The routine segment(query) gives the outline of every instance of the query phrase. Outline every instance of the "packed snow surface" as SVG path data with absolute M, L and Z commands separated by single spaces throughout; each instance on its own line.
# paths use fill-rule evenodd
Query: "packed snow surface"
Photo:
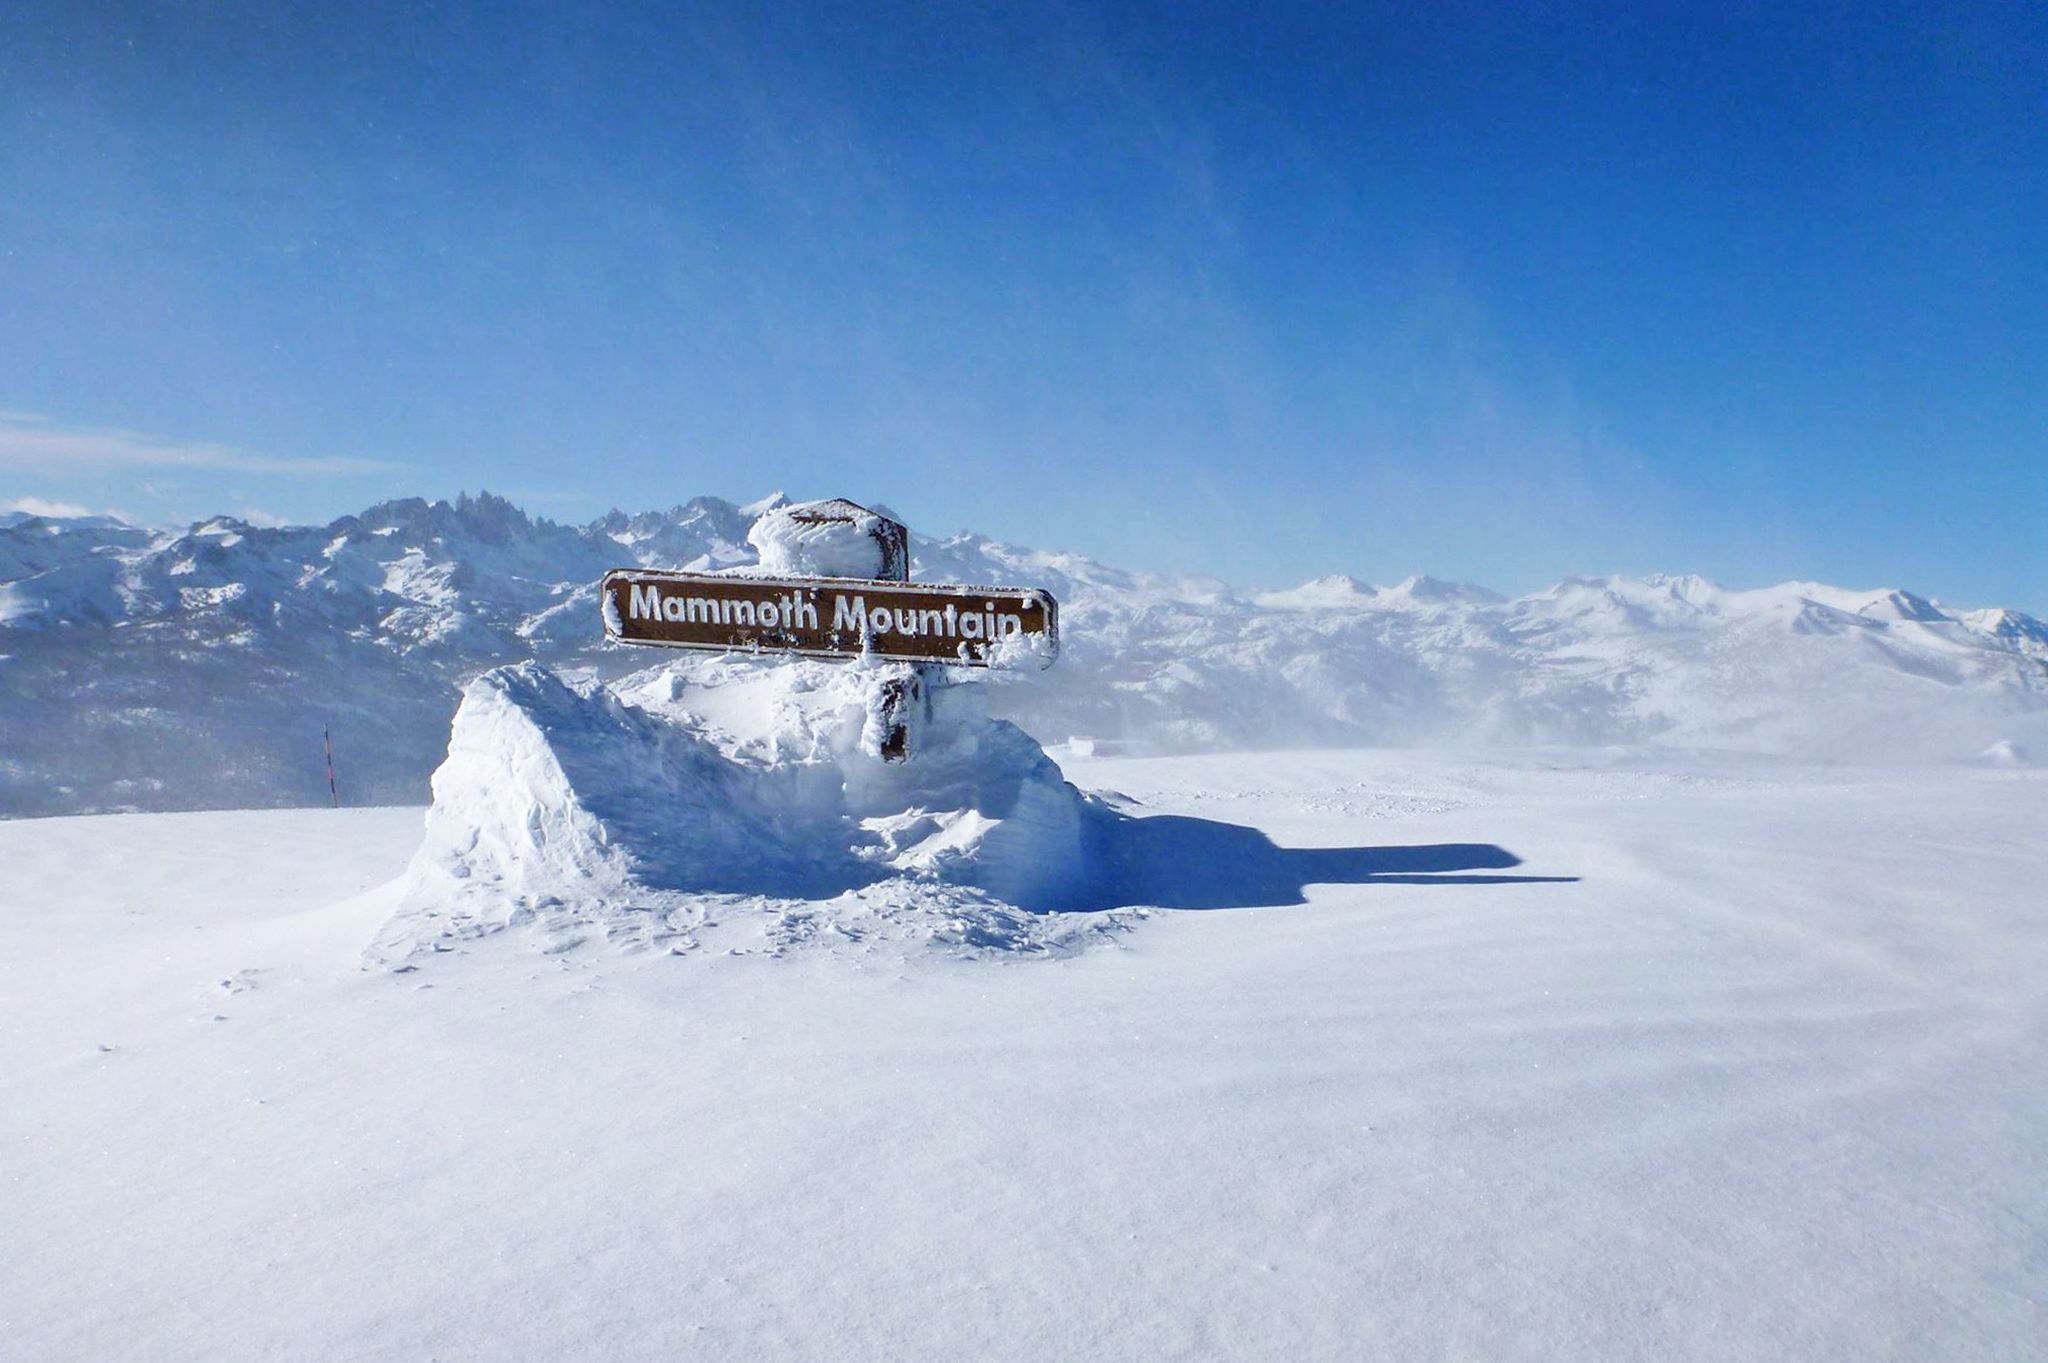
M 1078 738 L 1102 751 L 1184 752 L 1346 745 L 1441 747 L 1647 744 L 1741 750 L 1835 761 L 1971 763 L 1995 744 L 2048 752 L 2048 624 L 2013 609 L 1956 609 L 1901 590 L 1849 590 L 1805 581 L 1740 592 L 1694 577 L 1585 577 L 1517 598 L 1419 576 L 1386 588 L 1336 576 L 1278 593 L 1120 570 L 1077 555 L 1030 550 L 962 534 L 912 537 L 914 580 L 1046 587 L 1061 601 L 1062 658 L 1043 675 L 991 694 L 991 709 L 1049 745 Z M 325 803 L 320 731 L 333 730 L 345 800 L 424 802 L 463 687 L 491 667 L 532 659 L 560 672 L 616 679 L 647 665 L 646 651 L 603 642 L 596 585 L 607 569 L 631 566 L 712 570 L 864 568 L 875 544 L 844 525 L 800 529 L 780 495 L 742 507 L 713 498 L 571 528 L 532 519 L 499 497 L 389 502 L 323 527 L 260 528 L 222 517 L 177 533 L 27 516 L 0 528 L 0 814 Z
M 418 809 L 139 815 L 0 823 L 0 1094 L 0 1356 L 29 1360 L 1008 1359 L 2037 1359 L 2048 1283 L 2048 917 L 2048 777 L 2030 768 L 1840 769 L 1763 759 L 1550 751 L 1494 760 L 1365 751 L 1068 762 L 1066 776 L 1197 855 L 1147 918 L 1081 952 L 1024 955 L 830 933 L 791 947 L 778 904 L 725 902 L 717 950 L 641 951 L 597 937 L 546 955 L 509 930 L 365 969 L 364 949 L 395 911 L 422 834 Z

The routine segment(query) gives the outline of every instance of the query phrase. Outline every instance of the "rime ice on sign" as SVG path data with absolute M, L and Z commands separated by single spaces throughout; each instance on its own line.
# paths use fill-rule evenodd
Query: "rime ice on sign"
M 813 657 L 972 667 L 1048 666 L 1058 654 L 1057 604 L 1047 592 L 1032 588 L 910 583 L 908 532 L 899 522 L 841 498 L 768 508 L 747 533 L 760 557 L 759 566 L 715 573 L 623 568 L 608 573 L 599 588 L 607 637 L 630 644 Z
M 761 569 L 771 575 L 905 581 L 909 576 L 908 533 L 902 524 L 842 498 L 792 504 L 768 511 L 749 529 L 748 540 L 759 551 Z
M 942 666 L 1009 667 L 1028 661 L 1047 667 L 1058 653 L 1057 602 L 1037 589 L 909 583 L 908 531 L 901 523 L 841 498 L 767 508 L 747 533 L 761 560 L 757 571 L 720 574 L 614 569 L 600 584 L 605 633 L 619 642 L 668 647 L 765 652 L 889 665 L 871 673 L 870 746 L 890 764 L 908 760 L 913 725 L 931 715 L 931 692 L 945 677 Z
M 635 569 L 609 572 L 600 587 L 607 635 L 624 643 L 731 651 L 774 652 L 811 657 L 1010 667 L 1049 665 L 1057 653 L 1057 607 L 1049 595 L 1036 589 L 888 582 L 873 579 L 688 573 Z

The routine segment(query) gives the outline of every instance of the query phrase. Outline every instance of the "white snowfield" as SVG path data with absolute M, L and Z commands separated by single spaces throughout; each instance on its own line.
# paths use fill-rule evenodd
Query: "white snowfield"
M 1544 750 L 1493 760 L 1375 751 L 1066 761 L 1067 773 L 1186 853 L 1153 887 L 1170 903 L 1075 952 L 1013 952 L 891 935 L 789 937 L 786 901 L 726 897 L 718 937 L 680 953 L 594 938 L 545 954 L 524 931 L 475 936 L 367 969 L 363 952 L 396 910 L 422 834 L 418 809 L 148 815 L 0 822 L 0 1227 L 0 1357 L 23 1360 L 1120 1359 L 2024 1360 L 2042 1357 L 2048 1284 L 2048 777 L 2024 767 L 1845 771 L 1761 757 Z
M 1046 587 L 1061 601 L 1064 645 L 1057 667 L 995 695 L 992 709 L 1048 744 L 1081 737 L 1102 751 L 1159 752 L 1342 746 L 1657 745 L 1722 748 L 1845 762 L 1968 762 L 1993 749 L 2019 762 L 2048 751 L 2048 624 L 2015 610 L 1949 607 L 1900 590 L 1852 591 L 1811 582 L 1734 592 L 1693 577 L 1579 577 L 1516 599 L 1422 577 L 1379 588 L 1337 576 L 1279 593 L 1124 571 L 1075 555 L 1033 551 L 963 534 L 912 539 L 915 580 Z M 324 803 L 328 791 L 319 735 L 332 728 L 347 799 L 422 803 L 462 687 L 491 667 L 524 660 L 613 679 L 646 665 L 645 651 L 602 643 L 596 583 L 612 567 L 744 569 L 760 562 L 865 566 L 873 541 L 826 527 L 794 535 L 763 516 L 785 503 L 778 495 L 744 507 L 713 498 L 574 528 L 531 519 L 500 497 L 389 502 L 322 527 L 260 528 L 222 517 L 174 534 L 106 522 L 19 517 L 0 525 L 0 815 Z

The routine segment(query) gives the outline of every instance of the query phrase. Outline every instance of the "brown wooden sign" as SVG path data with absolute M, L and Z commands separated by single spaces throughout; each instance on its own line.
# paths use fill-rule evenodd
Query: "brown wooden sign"
M 601 586 L 606 636 L 623 642 L 695 649 L 755 651 L 839 659 L 870 657 L 885 660 L 979 666 L 1012 663 L 1043 668 L 1051 663 L 1058 647 L 1057 603 L 1039 589 L 929 584 L 859 579 L 731 576 L 647 570 L 617 570 L 606 575 Z

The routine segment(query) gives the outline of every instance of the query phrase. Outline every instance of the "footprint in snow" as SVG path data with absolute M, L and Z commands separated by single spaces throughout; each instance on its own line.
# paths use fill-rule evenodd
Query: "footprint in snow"
M 259 977 L 268 972 L 261 968 L 245 968 L 236 971 L 217 982 L 217 987 L 222 993 L 235 994 L 251 991 L 259 987 L 260 983 Z

